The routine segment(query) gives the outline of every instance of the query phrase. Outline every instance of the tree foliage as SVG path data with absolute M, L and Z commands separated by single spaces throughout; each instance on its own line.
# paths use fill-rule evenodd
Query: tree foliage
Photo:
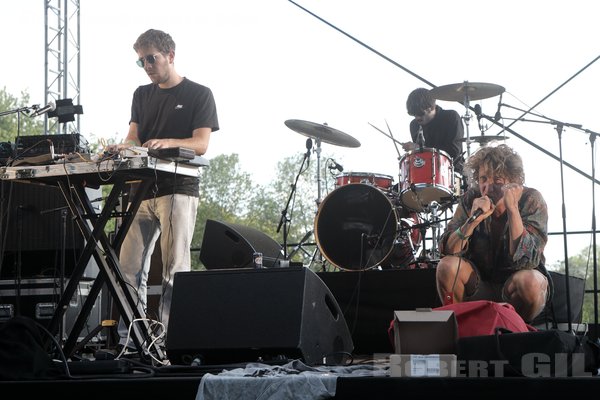
M 0 112 L 5 114 L 0 117 L 0 142 L 9 142 L 14 144 L 16 138 L 21 135 L 34 135 L 43 134 L 44 130 L 44 124 L 43 119 L 34 119 L 29 116 L 26 110 L 28 109 L 29 97 L 28 93 L 22 92 L 19 98 L 7 93 L 5 86 L 0 92 Z

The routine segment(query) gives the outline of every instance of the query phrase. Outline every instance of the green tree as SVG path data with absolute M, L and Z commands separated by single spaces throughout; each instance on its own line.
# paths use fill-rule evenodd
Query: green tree
M 210 160 L 210 166 L 201 172 L 200 201 L 192 249 L 200 250 L 203 238 L 206 220 L 210 219 L 247 226 L 259 230 L 280 244 L 284 245 L 284 229 L 287 234 L 285 242 L 289 245 L 298 244 L 305 235 L 312 234 L 317 207 L 316 172 L 316 165 L 300 168 L 304 154 L 302 153 L 287 157 L 277 164 L 274 180 L 267 185 L 254 184 L 250 175 L 242 171 L 237 154 L 220 155 Z M 298 251 L 292 261 L 300 262 L 306 265 L 310 262 L 310 255 L 315 251 L 314 238 L 309 236 L 307 242 L 313 244 L 306 248 L 306 252 Z M 194 257 L 192 264 L 194 269 L 203 269 L 198 257 Z M 313 269 L 319 269 L 317 264 Z
M 0 90 L 0 162 L 3 166 L 14 156 L 15 148 L 15 143 L 19 136 L 28 135 L 37 135 L 43 133 L 44 129 L 44 120 L 41 118 L 34 119 L 29 116 L 29 112 L 32 108 L 27 105 L 29 101 L 29 96 L 26 92 L 22 92 L 20 97 L 18 98 L 8 93 L 5 87 Z
M 253 185 L 249 174 L 242 171 L 239 162 L 239 157 L 236 153 L 229 155 L 220 155 L 210 159 L 210 165 L 201 169 L 200 184 L 200 193 L 199 206 L 196 221 L 194 237 L 192 244 L 193 249 L 200 250 L 204 233 L 205 225 L 207 219 L 233 223 L 241 223 L 249 208 L 250 200 L 249 194 Z M 192 268 L 196 270 L 203 268 L 198 257 L 192 257 Z
M 21 135 L 34 135 L 43 134 L 44 130 L 44 123 L 43 118 L 31 118 L 28 114 L 29 93 L 22 91 L 20 97 L 16 97 L 10 94 L 6 90 L 6 86 L 0 90 L 0 113 L 5 114 L 0 117 L 0 141 L 14 143 L 16 138 Z

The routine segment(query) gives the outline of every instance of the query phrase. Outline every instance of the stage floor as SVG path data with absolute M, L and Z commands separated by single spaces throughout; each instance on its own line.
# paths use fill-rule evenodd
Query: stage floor
M 243 398 L 247 399 L 266 398 L 315 399 L 307 390 L 297 389 L 292 396 L 285 395 L 287 389 L 282 385 L 279 393 L 286 397 L 260 397 L 264 392 L 254 391 L 250 381 L 257 381 L 266 378 L 256 377 L 249 377 L 230 383 L 230 389 L 243 388 L 245 397 L 228 397 L 224 395 L 228 390 L 226 386 L 220 386 L 225 392 L 198 394 L 202 379 L 206 374 L 217 375 L 218 371 L 178 370 L 163 367 L 151 373 L 138 372 L 129 374 L 87 377 L 59 380 L 27 381 L 8 381 L 0 382 L 0 389 L 6 393 L 14 393 L 21 397 L 28 397 L 32 396 L 65 400 L 76 399 L 173 399 L 195 399 L 202 400 Z M 387 376 L 362 376 L 356 377 L 340 376 L 335 379 L 335 386 L 331 395 L 324 395 L 317 398 L 348 399 L 401 398 L 430 398 L 435 395 L 444 398 L 464 398 L 507 399 L 517 395 L 535 395 L 541 398 L 569 398 L 575 394 L 594 393 L 600 391 L 600 377 L 586 377 L 535 378 L 527 377 L 487 377 L 473 378 L 465 377 L 443 378 L 434 377 L 395 378 Z

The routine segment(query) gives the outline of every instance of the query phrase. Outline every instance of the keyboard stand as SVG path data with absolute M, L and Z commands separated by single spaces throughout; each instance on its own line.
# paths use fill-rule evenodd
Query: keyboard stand
M 97 216 L 81 182 L 71 179 L 71 186 L 61 179 L 58 184 L 79 228 L 86 238 L 86 245 L 65 288 L 49 326 L 49 331 L 53 334 L 57 332 L 62 317 L 77 289 L 79 283 L 92 255 L 99 267 L 100 271 L 63 347 L 64 356 L 70 357 L 76 347 L 78 337 L 105 282 L 127 327 L 135 320 L 141 321 L 132 325 L 132 339 L 140 355 L 148 351 L 154 351 L 158 359 L 165 358 L 163 350 L 156 345 L 154 349 L 144 348 L 145 344 L 152 343 L 149 324 L 145 319 L 145 313 L 125 282 L 120 272 L 118 254 L 124 237 L 139 206 L 152 182 L 150 179 L 141 180 L 135 195 L 131 200 L 129 209 L 122 216 L 122 222 L 112 244 L 104 232 L 105 225 L 114 214 L 120 195 L 127 185 L 127 177 L 117 177 L 112 180 L 113 187 L 104 205 L 101 213 Z
M 74 219 L 86 242 L 85 246 L 64 289 L 48 327 L 51 334 L 60 335 L 61 325 L 64 315 L 77 289 L 92 256 L 99 267 L 99 272 L 64 344 L 62 350 L 66 357 L 70 357 L 77 349 L 77 341 L 103 285 L 107 286 L 124 322 L 132 327 L 131 338 L 141 356 L 152 355 L 151 359 L 166 360 L 166 354 L 160 345 L 154 342 L 150 324 L 146 319 L 145 311 L 135 297 L 135 290 L 127 284 L 121 274 L 118 254 L 123 240 L 144 197 L 158 175 L 172 175 L 199 176 L 199 166 L 161 160 L 141 154 L 132 157 L 92 162 L 53 164 L 45 166 L 30 166 L 0 167 L 0 179 L 54 185 L 59 187 Z M 98 187 L 109 184 L 113 186 L 99 215 L 95 210 L 85 191 L 86 187 Z M 120 212 L 116 210 L 121 195 L 126 186 L 134 182 L 138 184 L 135 194 L 129 199 L 127 210 Z M 105 232 L 106 225 L 112 217 L 121 217 L 121 222 L 111 244 Z M 209 162 L 203 162 L 201 166 L 207 166 Z

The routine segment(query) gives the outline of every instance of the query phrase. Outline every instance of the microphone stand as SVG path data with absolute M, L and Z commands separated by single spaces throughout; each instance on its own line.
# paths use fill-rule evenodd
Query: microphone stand
M 566 224 L 566 213 L 564 189 L 564 183 L 562 143 L 562 133 L 564 124 L 560 123 L 557 123 L 555 128 L 558 134 L 559 144 L 560 171 L 561 183 L 562 214 L 563 230 L 563 241 L 565 260 L 565 288 L 567 312 L 568 331 L 571 332 L 572 328 L 572 321 L 570 299 L 569 269 Z
M 567 123 L 550 119 L 542 115 L 531 113 L 532 114 L 546 119 L 547 121 L 519 119 L 524 121 L 550 124 L 555 125 L 555 128 L 558 134 L 559 146 L 560 179 L 561 183 L 562 216 L 563 238 L 565 273 L 565 288 L 567 312 L 567 317 L 568 331 L 572 330 L 571 298 L 570 294 L 568 248 L 567 239 L 566 214 L 564 180 L 564 168 L 562 140 L 562 131 L 565 126 L 577 129 L 581 129 L 582 125 L 578 124 Z M 595 207 L 593 207 L 593 214 L 592 219 L 594 225 L 595 223 Z M 594 265 L 596 265 L 596 251 L 594 246 Z M 593 229 L 595 243 L 595 226 Z M 593 185 L 595 180 L 592 175 L 592 183 Z M 508 107 L 523 111 L 511 106 Z M 593 150 L 593 143 L 592 145 L 592 152 Z
M 26 113 L 28 114 L 32 112 L 30 111 L 36 111 L 39 107 L 39 105 L 34 105 L 27 107 L 23 107 L 11 110 L 0 112 L 0 117 L 8 115 L 15 113 L 17 113 L 17 134 L 15 140 L 15 146 L 19 140 L 20 136 L 21 126 L 21 113 Z
M 307 165 L 307 169 L 312 146 L 312 139 L 308 138 L 306 142 L 307 151 L 304 156 L 298 173 L 295 178 L 294 184 L 291 185 L 291 191 L 288 198 L 287 203 L 284 210 L 282 210 L 280 221 L 277 228 L 277 233 L 279 233 L 283 225 L 283 252 L 284 250 L 283 259 L 288 261 L 287 248 L 287 239 L 290 220 L 288 217 L 288 210 L 292 199 L 296 191 L 299 178 L 302 173 L 305 172 L 305 162 Z
M 596 224 L 595 201 L 595 183 L 594 185 L 595 172 L 594 149 L 596 136 L 600 134 L 587 130 L 584 131 L 590 134 L 591 152 L 592 183 L 592 211 L 593 253 L 593 299 L 594 321 L 594 328 L 592 332 L 592 339 L 598 343 L 598 325 L 599 321 L 598 308 L 598 279 L 597 258 L 596 235 Z
M 596 228 L 595 191 L 596 178 L 595 177 L 595 161 L 594 157 L 596 136 L 600 134 L 589 130 L 585 128 L 584 132 L 588 133 L 591 146 L 591 163 L 592 173 L 590 178 L 592 183 L 592 235 L 593 267 L 593 298 L 594 320 L 594 330 L 592 333 L 592 338 L 598 341 L 598 323 L 599 319 L 598 310 L 598 280 Z M 529 112 L 529 113 L 548 120 L 549 121 L 532 120 L 520 118 L 514 120 L 539 123 L 550 123 L 555 125 L 559 135 L 562 197 L 563 203 L 562 207 L 563 219 L 563 229 L 565 253 L 565 281 L 567 308 L 568 324 L 568 329 L 571 330 L 571 314 L 569 286 L 569 275 L 566 236 L 565 207 L 564 198 L 564 189 L 563 166 L 561 136 L 563 126 L 570 127 L 575 129 L 582 130 L 582 125 L 578 124 L 566 123 L 549 119 L 545 116 Z M 504 106 L 524 112 L 525 111 L 513 106 L 502 104 Z

